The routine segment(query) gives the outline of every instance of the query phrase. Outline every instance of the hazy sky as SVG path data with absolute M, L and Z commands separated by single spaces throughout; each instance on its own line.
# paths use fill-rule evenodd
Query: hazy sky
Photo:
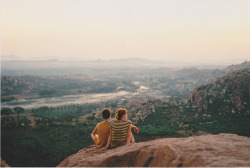
M 132 57 L 154 59 L 167 61 L 204 62 L 220 64 L 231 63 L 238 63 L 246 60 L 250 61 L 250 0 L 1 0 L 1 56 L 15 55 L 24 59 L 47 57 L 59 58 L 86 59 L 109 59 L 130 58 Z

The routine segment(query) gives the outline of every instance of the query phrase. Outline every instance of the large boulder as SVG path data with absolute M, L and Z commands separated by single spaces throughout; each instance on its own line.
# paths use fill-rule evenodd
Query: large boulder
M 221 134 L 217 135 L 196 136 L 185 138 L 167 138 L 132 144 L 123 146 L 115 149 L 104 150 L 93 148 L 83 149 L 72 155 L 67 158 L 58 165 L 60 167 L 128 167 L 175 167 L 179 166 L 190 167 L 221 167 L 250 166 L 250 138 L 231 134 Z

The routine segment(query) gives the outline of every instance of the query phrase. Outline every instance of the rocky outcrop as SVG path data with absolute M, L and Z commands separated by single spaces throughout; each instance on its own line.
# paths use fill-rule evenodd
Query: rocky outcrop
M 178 166 L 191 167 L 203 166 L 210 167 L 218 167 L 250 166 L 250 138 L 231 134 L 221 134 L 217 135 L 211 135 L 182 138 L 167 138 L 127 145 L 114 149 L 104 150 L 93 148 L 83 149 L 72 155 L 67 158 L 58 165 L 60 167 L 129 167 L 148 167 L 146 166 L 155 167 L 180 167 Z
M 198 90 L 198 88 L 194 89 L 194 90 L 190 92 L 190 100 L 192 104 L 193 107 L 197 107 L 198 109 L 198 111 L 200 111 L 204 109 L 206 112 L 207 108 L 207 103 L 208 105 L 207 96 L 207 92 L 204 90 Z
M 249 114 L 250 100 L 250 68 L 246 68 L 248 69 L 244 69 L 236 71 L 235 71 L 207 85 L 203 85 L 196 88 L 192 91 L 190 93 L 189 99 L 193 107 L 197 107 L 199 112 L 202 111 L 207 111 L 209 107 L 214 106 L 216 105 L 217 109 L 229 111 L 231 112 L 232 110 L 233 109 L 239 113 L 245 113 Z
M 5 160 L 2 160 L 2 158 L 0 158 L 1 162 L 1 167 L 10 167 L 6 162 Z
M 237 71 L 237 70 L 250 68 L 250 61 L 244 61 L 243 63 L 234 65 L 233 64 L 225 68 L 224 71 L 229 72 Z

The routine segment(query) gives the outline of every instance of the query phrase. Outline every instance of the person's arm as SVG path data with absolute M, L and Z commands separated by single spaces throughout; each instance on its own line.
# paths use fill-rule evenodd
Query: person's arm
M 94 141 L 97 137 L 98 139 L 97 130 L 97 126 L 96 126 L 91 135 L 91 137 Z
M 136 126 L 132 125 L 131 124 L 131 128 L 133 128 L 135 132 L 135 133 L 139 134 L 139 130 Z
M 106 147 L 106 149 L 108 149 L 110 145 L 112 137 L 112 129 L 110 127 L 110 131 L 107 144 Z
M 132 128 L 131 124 L 128 129 L 126 140 L 126 143 L 124 144 L 130 144 L 130 140 L 131 132 L 131 126 Z

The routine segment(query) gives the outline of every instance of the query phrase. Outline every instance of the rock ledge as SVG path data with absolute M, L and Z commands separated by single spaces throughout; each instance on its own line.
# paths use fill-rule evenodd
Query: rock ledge
M 148 167 L 177 167 L 181 166 L 186 167 L 219 167 L 250 166 L 250 138 L 231 134 L 220 134 L 218 135 L 210 135 L 182 138 L 169 138 L 159 139 L 151 141 L 132 144 L 109 150 L 103 150 L 92 148 L 83 149 L 63 160 L 57 167 Z

